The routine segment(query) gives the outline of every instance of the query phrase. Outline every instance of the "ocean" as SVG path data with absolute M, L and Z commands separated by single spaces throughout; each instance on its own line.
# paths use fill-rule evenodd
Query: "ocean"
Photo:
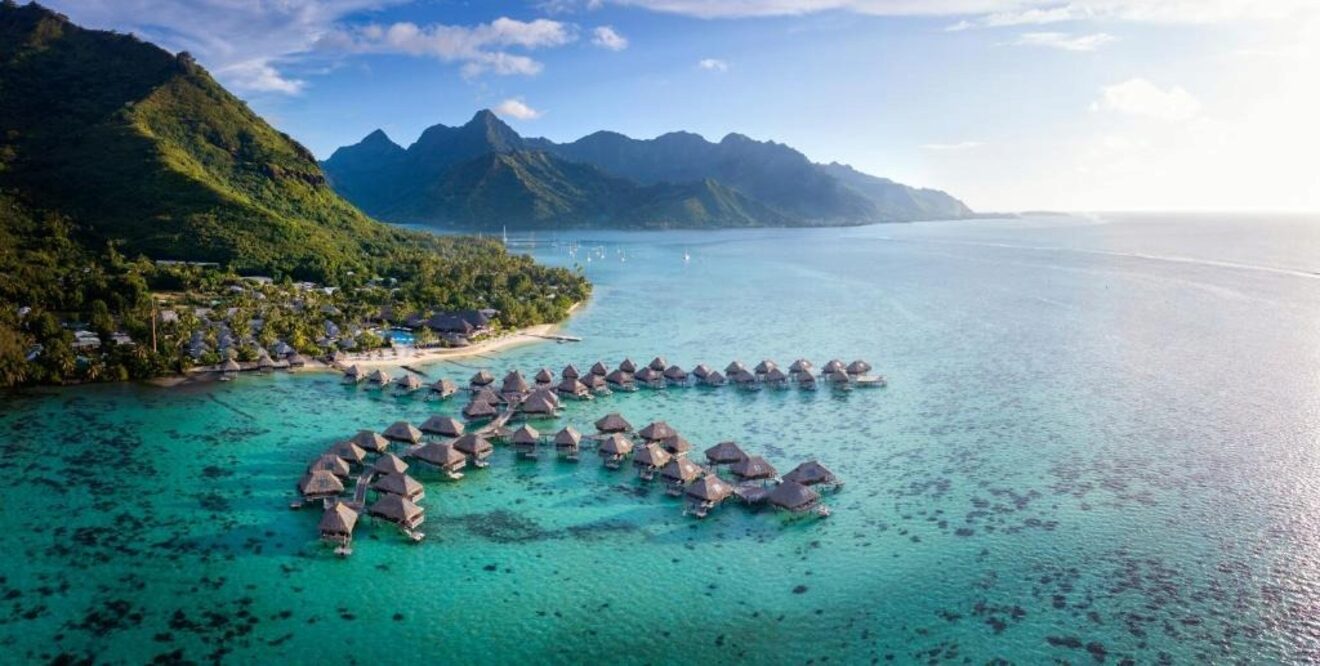
M 702 522 L 683 515 L 680 502 L 625 470 L 603 470 L 598 459 L 521 461 L 500 445 L 490 466 L 453 483 L 423 472 L 426 540 L 413 545 L 388 526 L 362 521 L 349 559 L 316 540 L 320 509 L 289 510 L 296 482 L 310 458 L 359 429 L 459 412 L 462 398 L 436 403 L 343 385 L 332 373 L 279 374 L 176 389 L 127 384 L 18 391 L 0 396 L 4 481 L 0 494 L 0 651 L 8 663 L 286 662 L 603 663 L 985 663 L 1309 662 L 1320 652 L 1320 217 L 1270 215 L 1160 215 L 1135 213 L 819 229 L 564 233 L 521 239 L 540 261 L 582 267 L 596 286 L 592 300 L 562 328 L 583 342 L 539 344 L 424 368 L 463 383 L 480 366 L 496 372 L 664 357 L 688 369 L 702 361 L 721 370 L 729 361 L 867 359 L 889 380 L 887 389 L 832 392 L 667 389 L 570 402 L 560 420 L 534 423 L 545 433 L 619 411 L 637 426 L 665 419 L 700 449 L 730 438 L 785 471 L 816 458 L 843 478 L 829 518 L 796 520 L 727 503 Z

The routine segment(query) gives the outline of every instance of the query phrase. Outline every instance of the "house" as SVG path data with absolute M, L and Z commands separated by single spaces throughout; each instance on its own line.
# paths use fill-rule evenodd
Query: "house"
M 85 330 L 79 330 L 74 333 L 75 340 L 72 345 L 74 349 L 82 350 L 89 349 L 99 349 L 101 345 L 101 341 L 95 333 Z

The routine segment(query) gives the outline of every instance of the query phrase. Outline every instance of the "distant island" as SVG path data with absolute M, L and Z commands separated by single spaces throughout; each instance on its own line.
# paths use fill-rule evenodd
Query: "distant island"
M 482 231 L 581 228 L 634 229 L 829 226 L 971 218 L 977 215 L 958 199 L 938 190 L 913 188 L 836 163 L 817 164 L 789 146 L 732 133 L 716 143 L 689 132 L 674 132 L 643 141 L 605 130 L 562 145 L 543 138 L 524 138 L 488 110 L 480 110 L 468 123 L 455 127 L 436 125 L 427 129 L 406 150 L 378 129 L 356 144 L 338 149 L 322 165 L 336 191 L 369 214 L 386 221 Z
M 0 386 L 153 377 L 215 362 L 297 354 L 318 356 L 379 347 L 391 326 L 411 318 L 474 310 L 489 311 L 494 329 L 511 329 L 561 320 L 591 289 L 579 272 L 537 264 L 527 256 L 510 255 L 498 241 L 407 231 L 372 220 L 334 192 L 310 151 L 265 122 L 219 84 L 185 52 L 175 55 L 129 35 L 84 29 L 42 6 L 4 1 L 0 13 Z

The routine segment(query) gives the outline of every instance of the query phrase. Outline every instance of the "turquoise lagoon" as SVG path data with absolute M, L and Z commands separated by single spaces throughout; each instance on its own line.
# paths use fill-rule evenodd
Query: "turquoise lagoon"
M 784 470 L 816 457 L 846 480 L 829 519 L 797 521 L 728 504 L 702 522 L 683 517 L 678 502 L 589 456 L 579 463 L 517 461 L 502 448 L 490 468 L 449 484 L 425 474 L 428 539 L 414 546 L 383 525 L 362 524 L 353 557 L 341 560 L 315 539 L 319 510 L 289 511 L 294 483 L 310 457 L 354 430 L 457 411 L 461 402 L 435 403 L 343 387 L 332 374 L 286 374 L 169 390 L 129 385 L 23 391 L 0 401 L 5 486 L 0 491 L 0 651 L 5 662 L 456 663 L 822 663 L 1311 661 L 1320 658 L 1320 280 L 1320 219 L 1132 215 L 872 226 L 852 229 L 570 234 L 538 238 L 537 258 L 566 265 L 581 262 L 597 286 L 593 300 L 564 327 L 585 342 L 527 346 L 494 357 L 434 364 L 430 373 L 464 379 L 478 366 L 497 371 L 665 356 L 679 364 L 867 358 L 891 381 L 887 389 L 843 394 L 689 389 L 629 394 L 569 405 L 563 419 L 536 424 L 546 431 L 618 410 L 636 424 L 665 418 L 701 448 L 732 437 Z

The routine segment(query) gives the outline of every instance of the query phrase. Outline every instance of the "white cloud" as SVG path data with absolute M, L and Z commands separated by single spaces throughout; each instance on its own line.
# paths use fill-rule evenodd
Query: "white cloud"
M 533 108 L 519 98 L 510 98 L 503 101 L 492 110 L 499 115 L 520 120 L 533 120 L 542 116 L 543 112 Z
M 370 24 L 353 28 L 332 31 L 318 39 L 317 46 L 322 52 L 373 53 L 391 53 L 433 57 L 445 62 L 460 62 L 464 76 L 473 77 L 489 72 L 501 75 L 535 75 L 543 68 L 541 63 L 528 56 L 507 52 L 507 47 L 531 50 L 562 46 L 577 40 L 576 31 L 571 25 L 547 19 L 538 19 L 526 22 L 502 17 L 488 23 L 469 26 L 437 24 L 422 27 L 408 21 L 386 25 Z
M 701 60 L 696 64 L 699 69 L 710 71 L 725 72 L 730 68 L 727 62 L 723 60 L 712 58 L 706 58 Z
M 920 147 L 926 150 L 944 152 L 958 152 L 965 151 L 977 148 L 983 145 L 983 142 L 977 141 L 964 141 L 953 143 L 932 143 L 924 144 Z
M 1168 121 L 1179 121 L 1191 119 L 1200 112 L 1201 103 L 1186 90 L 1178 86 L 1164 90 L 1144 78 L 1132 78 L 1124 82 L 1104 87 L 1100 100 L 1094 104 L 1092 108 L 1112 111 L 1127 115 L 1151 118 Z
M 1115 41 L 1117 38 L 1106 33 L 1100 33 L 1077 35 L 1059 32 L 1030 32 L 1021 34 L 1012 44 L 1019 46 L 1038 46 L 1070 51 L 1095 51 L 1101 46 Z
M 600 47 L 615 51 L 620 51 L 627 48 L 629 44 L 628 40 L 611 26 L 598 26 L 593 31 L 592 43 Z

